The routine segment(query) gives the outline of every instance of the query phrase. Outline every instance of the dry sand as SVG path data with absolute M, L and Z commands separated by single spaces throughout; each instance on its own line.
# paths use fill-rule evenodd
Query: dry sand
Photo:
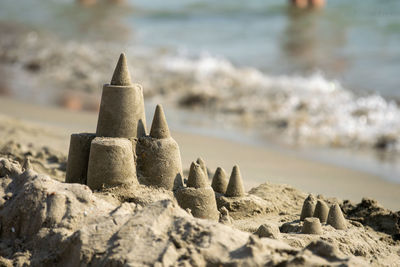
M 385 207 L 394 210 L 400 210 L 400 185 L 384 180 L 379 177 L 369 174 L 336 166 L 300 158 L 280 151 L 222 139 L 214 137 L 172 131 L 172 135 L 179 145 L 181 149 L 183 168 L 188 170 L 191 162 L 201 156 L 206 162 L 208 167 L 214 172 L 217 167 L 222 167 L 226 170 L 231 170 L 234 164 L 239 164 L 246 189 L 253 187 L 265 182 L 288 184 L 307 192 L 352 200 L 358 202 L 364 197 L 374 198 Z M 36 106 L 6 98 L 0 98 L 0 115 L 5 114 L 7 122 L 1 124 L 9 130 L 18 131 L 13 136 L 9 136 L 4 130 L 0 131 L 0 136 L 3 143 L 10 138 L 25 143 L 33 142 L 37 145 L 47 145 L 67 154 L 70 134 L 78 132 L 95 132 L 97 118 L 97 114 L 93 112 L 75 112 L 62 109 Z M 35 125 L 42 125 L 46 127 L 45 133 L 52 138 L 48 138 L 34 131 Z M 34 123 L 32 131 L 20 130 L 24 128 L 29 128 L 29 123 Z M 9 117 L 20 119 L 15 121 Z
M 218 208 L 224 207 L 220 223 L 195 218 L 178 206 L 172 192 L 140 185 L 130 185 L 93 192 L 85 185 L 64 183 L 69 135 L 74 132 L 94 132 L 97 115 L 93 113 L 75 113 L 53 108 L 38 107 L 6 99 L 0 99 L 0 165 L 0 266 L 76 266 L 80 263 L 84 266 L 273 266 L 400 266 L 400 212 L 395 213 L 380 206 L 374 200 L 365 199 L 358 205 L 338 199 L 317 196 L 330 204 L 339 203 L 346 216 L 346 230 L 337 230 L 326 224 L 321 224 L 322 235 L 301 234 L 303 222 L 299 221 L 301 208 L 307 194 L 291 186 L 274 183 L 288 183 L 305 190 L 337 197 L 356 199 L 365 196 L 377 198 L 387 206 L 395 207 L 399 200 L 399 187 L 364 173 L 301 159 L 274 151 L 215 138 L 171 132 L 181 147 L 184 169 L 188 168 L 190 162 L 201 156 L 212 171 L 219 165 L 229 170 L 236 163 L 240 164 L 243 180 L 248 189 L 256 184 L 269 181 L 252 189 L 243 197 L 231 198 L 217 195 Z

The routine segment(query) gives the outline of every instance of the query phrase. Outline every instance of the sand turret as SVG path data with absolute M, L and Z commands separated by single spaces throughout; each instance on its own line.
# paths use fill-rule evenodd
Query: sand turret
M 347 228 L 346 225 L 346 220 L 343 215 L 342 211 L 340 207 L 336 202 L 334 205 L 332 205 L 329 211 L 328 217 L 327 219 L 327 223 L 336 229 L 341 230 L 343 230 Z
M 137 157 L 137 167 L 142 183 L 158 187 L 162 187 L 168 190 L 172 190 L 183 186 L 181 157 L 179 147 L 175 140 L 171 137 L 163 109 L 161 105 L 157 105 L 153 119 L 150 134 L 151 135 L 139 138 L 136 149 Z
M 225 194 L 227 189 L 228 183 L 228 181 L 226 173 L 224 169 L 220 167 L 218 167 L 215 172 L 214 177 L 213 175 L 212 185 L 211 185 L 215 192 L 223 194 Z
M 155 111 L 153 119 L 151 128 L 150 135 L 152 138 L 161 139 L 169 138 L 171 137 L 163 109 L 161 105 L 157 105 Z
M 300 219 L 302 222 L 305 218 L 312 217 L 313 217 L 316 203 L 316 199 L 315 198 L 311 193 L 304 201 L 302 208 Z
M 204 173 L 208 180 L 208 173 L 205 161 L 200 157 L 196 160 L 196 163 L 200 165 L 202 170 L 203 170 Z
M 209 186 L 209 184 L 204 172 L 203 168 L 198 163 L 192 162 L 191 166 L 190 167 L 189 174 L 187 182 L 187 186 L 189 187 L 200 188 Z
M 143 94 L 143 88 L 138 84 L 133 84 L 131 81 L 126 58 L 124 54 L 121 54 L 116 67 L 110 84 L 104 84 L 103 89 L 97 127 L 96 136 L 101 137 L 117 137 L 132 138 L 144 136 L 146 132 L 145 129 L 145 118 Z
M 308 217 L 309 218 L 305 218 L 304 221 L 302 228 L 302 233 L 305 234 L 314 234 L 318 235 L 322 234 L 322 229 L 320 221 L 318 218 Z
M 116 86 L 128 86 L 132 85 L 131 79 L 125 54 L 123 52 L 120 56 L 113 74 L 110 84 Z
M 317 202 L 314 212 L 313 217 L 315 217 L 319 219 L 321 223 L 326 223 L 328 215 L 329 209 L 329 208 L 325 202 L 325 201 L 322 200 L 320 198 Z
M 129 139 L 121 138 L 108 138 L 96 137 L 91 144 L 88 168 L 87 180 L 87 184 L 92 190 L 121 185 L 137 184 L 136 171 L 132 147 L 132 143 Z
M 91 143 L 94 138 L 95 138 L 95 134 L 85 133 L 81 133 L 77 134 L 72 134 L 70 138 L 70 142 L 68 158 L 66 173 L 66 183 L 77 183 L 86 184 L 88 163 L 90 151 Z
M 239 167 L 236 165 L 235 165 L 232 170 L 232 171 L 227 188 L 225 195 L 228 197 L 241 197 L 245 195 L 245 192 L 241 175 Z
M 188 187 L 177 190 L 175 195 L 180 206 L 184 209 L 190 209 L 194 217 L 216 220 L 220 219 L 219 218 L 219 213 L 217 207 L 214 190 L 210 186 L 206 177 L 200 165 L 194 162 L 192 162 L 190 169 L 189 176 L 187 185 Z

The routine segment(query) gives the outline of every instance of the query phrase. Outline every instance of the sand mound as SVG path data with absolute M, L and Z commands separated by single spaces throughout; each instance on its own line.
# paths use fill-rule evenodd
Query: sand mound
M 348 201 L 343 202 L 342 208 L 347 217 L 352 220 L 357 221 L 372 228 L 377 231 L 383 232 L 391 235 L 394 240 L 400 240 L 400 211 L 396 212 L 393 212 L 380 206 L 376 200 L 371 199 L 367 198 L 363 198 L 361 203 L 355 205 Z
M 2 158 L 0 162 L 0 174 L 1 178 L 0 196 L 2 200 L 0 208 L 1 237 L 0 250 L 2 264 L 7 266 L 29 264 L 35 266 L 77 266 L 79 263 L 98 266 L 133 266 L 154 265 L 158 266 L 177 265 L 194 265 L 203 266 L 207 264 L 214 266 L 219 264 L 260 265 L 290 265 L 298 263 L 324 265 L 355 264 L 360 262 L 353 257 L 349 258 L 334 250 L 327 244 L 328 250 L 302 249 L 294 248 L 281 241 L 258 237 L 215 222 L 193 218 L 171 199 L 157 200 L 144 206 L 127 202 L 120 204 L 107 201 L 94 194 L 86 185 L 61 183 L 47 176 L 38 174 L 31 170 L 23 171 L 17 162 Z

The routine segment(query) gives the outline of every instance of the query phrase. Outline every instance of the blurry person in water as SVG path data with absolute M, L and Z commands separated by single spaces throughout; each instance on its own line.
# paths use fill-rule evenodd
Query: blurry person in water
M 91 6 L 99 2 L 98 0 L 77 0 L 78 3 L 85 6 Z M 104 2 L 108 2 L 112 4 L 116 3 L 116 4 L 124 2 L 124 0 L 103 0 Z
M 309 7 L 312 8 L 320 8 L 324 6 L 325 4 L 325 0 L 290 0 L 290 3 L 297 8 L 301 8 L 301 9 Z

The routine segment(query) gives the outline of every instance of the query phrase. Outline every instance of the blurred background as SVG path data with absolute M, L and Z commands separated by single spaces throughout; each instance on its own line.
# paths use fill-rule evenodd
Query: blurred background
M 315 6 L 306 6 L 308 1 L 260 0 L 237 1 L 229 0 L 212 1 L 206 0 L 119 0 L 1 0 L 0 6 L 0 96 L 45 106 L 59 106 L 69 110 L 97 112 L 103 83 L 108 83 L 120 52 L 127 53 L 133 80 L 143 85 L 146 103 L 160 102 L 168 107 L 167 115 L 171 128 L 231 139 L 276 148 L 297 155 L 372 173 L 394 182 L 400 183 L 399 153 L 400 149 L 400 0 L 339 0 L 315 1 Z

